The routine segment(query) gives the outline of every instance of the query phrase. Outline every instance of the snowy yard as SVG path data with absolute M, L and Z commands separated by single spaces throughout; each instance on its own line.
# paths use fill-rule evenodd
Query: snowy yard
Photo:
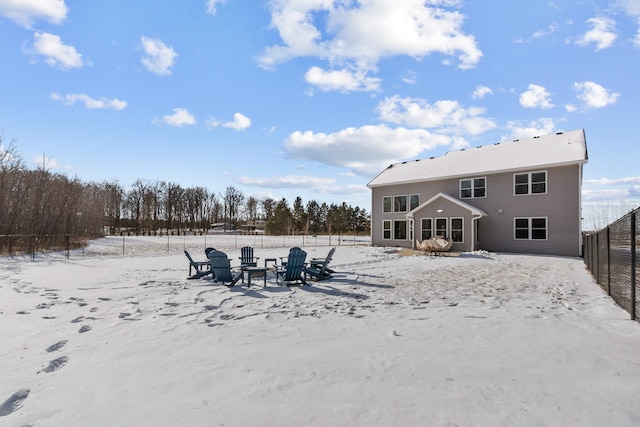
M 279 287 L 270 273 L 267 285 L 226 287 L 205 280 L 186 280 L 189 265 L 181 249 L 186 248 L 198 259 L 204 260 L 202 237 L 185 237 L 181 244 L 158 238 L 128 239 L 123 257 L 121 244 L 105 238 L 66 258 L 64 254 L 0 259 L 0 340 L 4 343 L 0 352 L 0 425 L 17 426 L 91 425 L 358 426 L 514 426 L 640 426 L 638 391 L 640 380 L 640 324 L 632 321 L 593 281 L 581 259 L 477 252 L 433 258 L 400 250 L 341 243 L 330 265 L 337 271 L 333 278 L 307 287 Z M 251 243 L 260 258 L 286 256 L 288 242 L 265 239 Z M 227 252 L 235 265 L 240 251 L 234 236 L 206 243 Z M 303 247 L 310 257 L 325 257 L 329 242 L 319 241 Z

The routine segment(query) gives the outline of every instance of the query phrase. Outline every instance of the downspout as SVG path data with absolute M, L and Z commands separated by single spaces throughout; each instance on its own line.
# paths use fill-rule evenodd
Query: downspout
M 414 222 L 413 224 L 414 218 L 413 214 L 412 212 L 408 212 L 405 216 L 408 221 L 409 232 L 411 235 L 411 248 L 415 250 L 416 249 L 415 240 L 416 240 L 415 235 Z
M 471 240 L 471 252 L 475 251 L 476 239 L 475 233 L 477 228 L 476 221 L 480 219 L 483 216 L 481 215 L 477 216 L 472 217 L 472 221 Z

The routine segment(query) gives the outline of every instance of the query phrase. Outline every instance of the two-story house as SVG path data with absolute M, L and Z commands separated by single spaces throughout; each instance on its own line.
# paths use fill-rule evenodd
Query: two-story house
M 444 156 L 392 164 L 367 185 L 372 191 L 372 244 L 378 246 L 415 247 L 415 241 L 440 236 L 453 240 L 453 251 L 471 251 L 480 249 L 495 252 L 546 254 L 573 256 L 581 256 L 581 191 L 583 167 L 588 159 L 584 129 L 447 152 Z

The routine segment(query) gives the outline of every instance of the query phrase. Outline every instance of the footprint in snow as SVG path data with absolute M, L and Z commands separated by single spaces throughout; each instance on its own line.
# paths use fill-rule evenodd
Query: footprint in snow
M 46 348 L 47 353 L 48 352 L 52 352 L 56 351 L 60 349 L 65 345 L 66 345 L 68 341 L 66 340 L 62 340 Z
M 21 389 L 15 393 L 0 405 L 0 417 L 9 415 L 22 407 L 22 403 L 28 396 L 31 390 L 27 389 Z
M 42 372 L 48 373 L 53 372 L 63 367 L 68 362 L 69 358 L 67 356 L 63 356 L 49 362 L 49 365 L 37 373 Z

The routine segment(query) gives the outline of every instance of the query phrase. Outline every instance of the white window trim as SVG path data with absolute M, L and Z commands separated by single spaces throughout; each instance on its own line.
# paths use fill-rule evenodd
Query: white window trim
M 467 178 L 459 180 L 459 198 L 463 200 L 466 199 L 476 199 L 487 198 L 488 188 L 488 182 L 486 176 L 479 176 L 477 177 Z M 484 187 L 485 191 L 485 196 L 476 197 L 473 182 L 476 179 L 484 179 L 485 185 Z M 471 185 L 470 189 L 472 193 L 472 197 L 462 197 L 462 186 L 461 186 L 463 181 L 471 181 Z M 515 182 L 515 177 L 514 180 Z
M 512 184 L 513 195 L 517 197 L 526 196 L 530 196 L 543 195 L 548 193 L 548 186 L 549 188 L 548 179 L 549 181 L 548 174 L 548 170 L 537 170 L 539 171 L 523 172 L 513 173 L 513 186 Z M 545 192 L 539 193 L 532 193 L 531 190 L 532 186 L 532 182 L 531 175 L 537 173 L 545 173 Z M 528 180 L 527 184 L 528 186 L 527 193 L 523 194 L 516 194 L 516 175 L 528 175 Z
M 464 243 L 465 241 L 464 237 L 465 237 L 464 229 L 465 225 L 464 222 L 464 217 L 450 217 L 449 220 L 449 228 L 448 233 L 449 231 L 450 236 L 449 236 L 451 240 L 453 239 L 452 235 L 453 233 L 452 222 L 454 219 L 458 219 L 462 221 L 462 226 L 461 230 L 462 234 L 462 240 L 458 242 L 453 242 L 456 243 Z
M 383 196 L 382 199 L 383 199 L 382 204 L 382 213 L 386 214 L 393 213 L 393 207 L 394 209 L 393 202 L 393 196 Z M 389 211 L 385 211 L 385 199 L 388 199 L 386 198 L 390 199 L 390 209 Z
M 395 213 L 403 213 L 408 212 L 409 204 L 409 196 L 405 194 L 406 195 L 394 195 L 392 201 L 392 212 Z M 405 197 L 406 199 L 406 209 L 404 210 L 396 210 L 395 207 L 396 209 L 395 199 L 399 197 Z
M 392 228 L 391 233 L 392 231 L 392 240 L 403 241 L 404 241 L 408 240 L 409 232 L 409 221 L 405 219 L 394 219 L 393 221 Z M 406 225 L 405 230 L 406 236 L 404 239 L 398 238 L 396 238 L 395 233 L 396 229 L 395 224 L 399 222 L 404 222 Z
M 420 218 L 420 238 L 423 239 L 422 235 L 424 230 L 423 227 L 423 220 L 431 220 L 431 225 L 430 230 L 429 230 L 432 237 L 434 236 L 434 226 L 435 222 L 433 217 L 422 217 L 424 218 Z
M 393 225 L 392 220 L 383 220 L 382 223 L 382 240 L 392 240 L 393 236 Z M 388 223 L 390 228 L 389 229 L 390 234 L 389 232 L 390 237 L 389 238 L 385 238 L 385 223 Z
M 514 241 L 549 241 L 549 222 L 548 217 L 544 216 L 534 216 L 532 217 L 514 217 L 513 224 L 513 237 Z M 546 239 L 532 239 L 532 219 L 545 219 L 545 233 Z M 516 219 L 528 219 L 528 238 L 526 239 L 516 237 Z
M 408 197 L 408 207 L 409 211 L 413 210 L 416 207 L 420 206 L 420 194 L 410 194 Z M 413 208 L 411 208 L 411 199 L 413 196 L 417 196 L 418 197 L 418 201 L 417 205 Z
M 448 237 L 447 235 L 448 233 L 449 235 L 450 231 L 449 225 L 450 226 L 448 217 L 435 217 L 434 220 L 432 227 L 433 227 L 433 237 L 440 236 L 440 234 L 438 234 L 438 230 L 437 225 L 438 220 L 445 220 L 446 228 L 444 237 Z

